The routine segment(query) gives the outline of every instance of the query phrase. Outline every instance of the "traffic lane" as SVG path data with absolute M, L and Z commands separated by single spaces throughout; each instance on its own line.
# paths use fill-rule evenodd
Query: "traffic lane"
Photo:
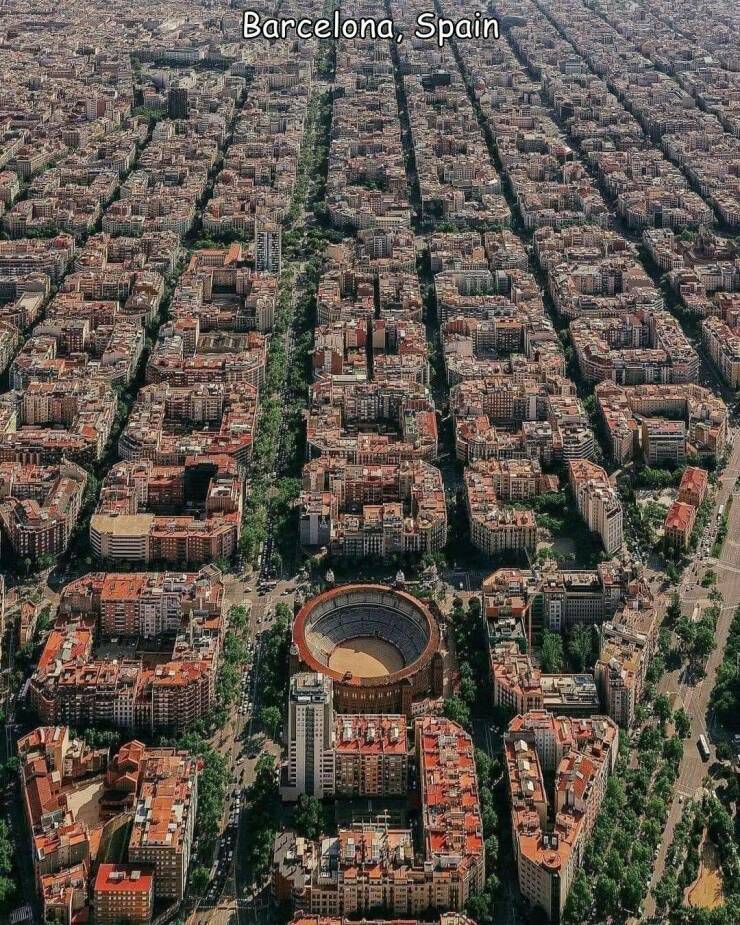
M 740 548 L 735 544 L 724 544 L 718 566 L 724 565 L 728 568 L 715 568 L 717 575 L 717 586 L 730 606 L 722 606 L 716 629 L 716 644 L 707 661 L 705 676 L 695 685 L 690 685 L 678 678 L 676 691 L 681 704 L 685 703 L 691 723 L 690 739 L 686 741 L 672 802 L 654 870 L 651 886 L 655 885 L 663 875 L 668 848 L 672 842 L 675 827 L 682 814 L 684 801 L 695 794 L 701 786 L 709 766 L 715 757 L 715 750 L 710 740 L 710 760 L 705 762 L 698 751 L 696 741 L 699 735 L 706 732 L 706 713 L 719 666 L 722 661 L 736 602 L 740 602 Z M 728 525 L 728 536 L 737 536 L 740 529 L 740 504 L 732 505 Z M 650 893 L 646 905 L 646 915 L 652 915 L 655 911 L 655 903 Z M 664 693 L 668 693 L 671 680 L 664 678 L 659 688 Z

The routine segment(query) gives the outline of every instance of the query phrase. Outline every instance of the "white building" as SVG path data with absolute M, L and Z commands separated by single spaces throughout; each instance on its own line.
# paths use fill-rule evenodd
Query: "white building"
M 274 273 L 279 275 L 281 271 L 282 260 L 281 256 L 282 236 L 280 225 L 275 223 L 255 221 L 255 267 L 257 271 L 265 271 Z
M 297 673 L 291 679 L 288 712 L 288 751 L 287 766 L 281 790 L 283 801 L 295 801 L 301 793 L 321 798 L 334 794 L 334 733 L 333 688 L 331 679 L 319 673 Z

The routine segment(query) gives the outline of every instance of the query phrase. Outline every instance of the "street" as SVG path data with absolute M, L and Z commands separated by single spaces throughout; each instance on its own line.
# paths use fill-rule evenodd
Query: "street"
M 716 752 L 709 734 L 710 759 L 705 763 L 696 747 L 698 735 L 707 734 L 706 711 L 727 640 L 729 628 L 735 608 L 740 600 L 740 544 L 734 538 L 740 535 L 740 504 L 734 504 L 731 508 L 726 540 L 719 561 L 709 558 L 705 565 L 696 570 L 690 566 L 685 571 L 678 591 L 684 614 L 691 615 L 697 601 L 707 600 L 707 590 L 697 583 L 706 569 L 712 568 L 717 574 L 717 587 L 725 598 L 716 629 L 716 644 L 708 659 L 705 676 L 694 684 L 688 683 L 681 671 L 666 672 L 659 685 L 659 691 L 672 697 L 674 710 L 683 707 L 691 718 L 691 734 L 686 741 L 673 798 L 650 885 L 651 892 L 662 876 L 665 868 L 667 851 L 672 841 L 675 827 L 682 815 L 684 801 L 694 797 L 716 756 Z M 730 458 L 721 476 L 710 523 L 716 523 L 716 510 L 728 501 L 740 472 L 740 440 L 735 440 Z M 645 917 L 655 915 L 655 903 L 650 891 L 645 903 Z
M 211 873 L 211 881 L 205 895 L 197 901 L 188 919 L 190 925 L 238 921 L 232 917 L 247 909 L 252 913 L 265 903 L 265 897 L 249 893 L 248 874 L 239 862 L 239 843 L 249 835 L 244 831 L 245 792 L 254 780 L 255 766 L 260 755 L 267 752 L 279 757 L 279 746 L 264 736 L 258 742 L 254 727 L 255 714 L 259 711 L 259 691 L 260 637 L 273 623 L 275 605 L 281 601 L 292 608 L 293 594 L 285 592 L 295 584 L 281 581 L 267 593 L 243 579 L 225 575 L 225 601 L 227 610 L 234 605 L 244 605 L 250 610 L 245 640 L 254 652 L 245 672 L 239 698 L 232 707 L 228 722 L 219 733 L 215 745 L 227 759 L 231 771 L 222 821 L 223 827 Z

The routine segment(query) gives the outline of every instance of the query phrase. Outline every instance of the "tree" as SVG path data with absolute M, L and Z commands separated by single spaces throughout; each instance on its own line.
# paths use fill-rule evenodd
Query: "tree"
M 484 843 L 486 866 L 488 870 L 493 870 L 497 862 L 499 850 L 499 843 L 496 835 L 492 834 L 486 838 Z
M 547 674 L 554 674 L 563 670 L 563 644 L 560 636 L 545 629 L 543 635 L 541 661 L 542 667 L 542 671 Z
M 597 878 L 594 889 L 594 900 L 597 914 L 601 919 L 605 920 L 618 913 L 619 907 L 619 889 L 617 881 L 607 874 L 602 874 Z M 614 872 L 619 875 L 620 871 L 618 870 Z
M 711 625 L 702 621 L 697 628 L 694 637 L 692 649 L 691 653 L 692 661 L 700 665 L 704 665 L 715 645 L 715 632 Z
M 294 814 L 294 824 L 299 833 L 312 840 L 318 838 L 323 829 L 323 815 L 320 801 L 315 797 L 304 794 L 300 794 Z
M 592 633 L 590 627 L 580 624 L 575 624 L 569 633 L 567 643 L 568 653 L 577 672 L 583 672 L 589 665 L 592 653 Z
M 680 574 L 679 570 L 674 562 L 669 561 L 666 569 L 666 573 L 667 577 L 671 584 L 677 584 L 680 578 Z
M 13 847 L 11 837 L 10 829 L 5 820 L 0 820 L 0 903 L 5 903 L 12 897 L 16 890 L 16 884 L 14 878 L 9 876 L 12 872 L 13 862 Z
M 474 921 L 481 925 L 488 925 L 493 921 L 492 914 L 492 905 L 490 897 L 487 893 L 483 892 L 472 895 L 466 906 L 466 911 Z
M 464 727 L 470 726 L 470 712 L 466 703 L 458 697 L 454 696 L 444 700 L 443 709 L 444 716 L 448 719 L 458 723 Z
M 275 781 L 275 759 L 270 753 L 262 753 L 257 760 L 255 767 L 255 778 L 252 787 L 253 795 L 256 800 L 267 794 L 271 794 L 274 789 Z
M 670 719 L 672 715 L 672 711 L 670 702 L 667 696 L 663 694 L 659 694 L 655 699 L 654 704 L 654 712 L 663 727 Z
M 191 884 L 193 892 L 197 895 L 202 895 L 206 890 L 210 882 L 210 874 L 209 870 L 202 866 L 198 866 L 193 869 L 191 876 Z
M 676 732 L 680 739 L 685 739 L 689 737 L 691 732 L 691 723 L 690 718 L 682 706 L 674 713 L 673 720 Z
M 475 748 L 475 762 L 479 785 L 481 788 L 490 786 L 493 782 L 493 777 L 496 766 L 493 759 L 484 751 L 479 748 Z
M 663 876 L 653 890 L 653 894 L 658 910 L 670 909 L 676 903 L 678 895 L 678 885 L 675 873 L 669 870 Z
M 671 599 L 666 612 L 666 620 L 669 626 L 675 626 L 681 618 L 681 603 L 680 598 L 677 592 L 675 592 L 671 595 Z
M 465 704 L 471 707 L 475 701 L 477 694 L 477 688 L 473 677 L 473 673 L 469 663 L 465 662 L 460 665 L 460 695 Z
M 621 887 L 621 901 L 624 908 L 632 913 L 637 914 L 643 897 L 643 884 L 635 867 L 631 866 L 626 871 L 622 880 Z
M 593 901 L 593 893 L 588 879 L 582 868 L 578 868 L 564 909 L 564 916 L 565 922 L 577 925 L 588 917 Z
M 290 607 L 283 602 L 278 602 L 275 607 L 275 616 L 276 622 L 282 626 L 287 626 L 289 627 L 292 621 L 293 613 Z
M 676 635 L 681 642 L 681 647 L 684 653 L 690 652 L 693 648 L 694 642 L 696 635 L 697 625 L 691 620 L 686 617 L 681 617 L 675 629 Z
M 281 723 L 282 715 L 281 710 L 276 706 L 263 706 L 259 712 L 259 718 L 261 723 L 270 733 L 274 739 L 277 729 Z
M 673 763 L 677 766 L 679 765 L 683 754 L 683 745 L 681 739 L 677 737 L 670 737 L 665 740 L 663 750 L 663 757 L 665 761 Z M 670 795 L 671 788 L 670 783 L 666 782 L 660 795 L 666 798 Z M 656 782 L 656 792 L 659 790 Z
M 247 626 L 248 613 L 247 608 L 241 605 L 237 605 L 230 608 L 228 616 L 229 627 L 235 630 L 242 630 Z
M 661 655 L 657 654 L 651 659 L 646 676 L 646 680 L 648 684 L 653 685 L 657 684 L 661 678 L 665 670 L 665 662 Z

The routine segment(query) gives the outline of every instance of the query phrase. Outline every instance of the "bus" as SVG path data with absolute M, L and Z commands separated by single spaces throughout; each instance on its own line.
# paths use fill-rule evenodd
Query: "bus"
M 704 761 L 708 761 L 710 754 L 708 743 L 706 738 L 703 734 L 698 737 L 697 743 L 698 749 Z

